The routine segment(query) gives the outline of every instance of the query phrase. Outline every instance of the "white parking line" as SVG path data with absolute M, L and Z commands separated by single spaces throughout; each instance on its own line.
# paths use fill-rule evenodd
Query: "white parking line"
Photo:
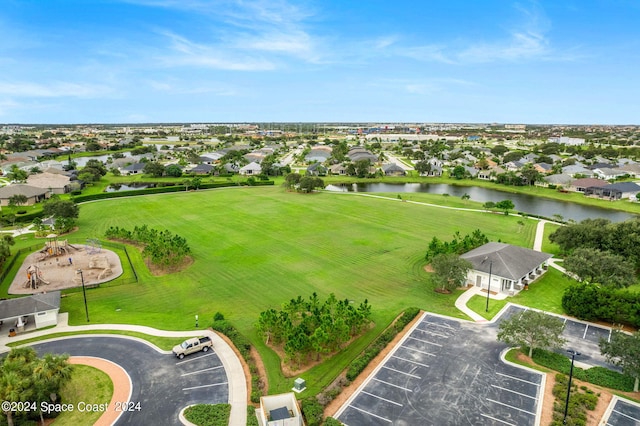
M 609 329 L 609 335 L 607 341 L 609 342 L 611 341 L 612 329 Z
M 637 419 L 633 417 L 621 412 L 614 409 L 614 410 L 611 411 L 614 413 L 616 413 L 620 415 L 628 418 L 635 421 L 640 421 L 640 419 Z
M 200 359 L 204 357 L 210 356 L 215 354 L 214 350 L 213 352 L 212 350 L 211 352 L 205 355 L 200 356 L 196 357 L 192 357 L 186 360 L 180 361 L 176 363 L 176 365 L 180 365 L 188 362 Z
M 228 382 L 223 382 L 221 383 L 213 384 L 197 386 L 193 387 L 184 388 L 182 389 L 183 391 L 197 389 L 209 387 L 219 386 L 228 384 Z
M 390 357 L 394 358 L 409 362 L 415 364 L 425 367 L 429 368 L 429 365 L 425 364 L 415 361 L 396 356 L 397 355 L 393 355 Z
M 536 416 L 536 413 L 525 410 L 511 405 L 487 398 L 488 401 L 501 405 L 512 408 L 519 411 L 535 416 Z
M 352 405 L 349 405 L 349 407 L 364 413 L 380 419 L 385 421 L 389 423 L 392 423 L 392 421 L 390 420 L 375 414 L 359 408 Z
M 417 328 L 414 330 L 418 331 L 432 335 L 444 338 L 449 338 L 449 336 L 447 335 L 442 334 L 438 333 L 428 330 L 424 330 L 420 328 Z
M 440 324 L 433 322 L 427 321 L 423 321 L 423 324 L 427 324 L 439 327 L 445 328 L 451 330 L 455 330 L 455 328 L 447 324 Z
M 431 356 L 437 356 L 434 354 L 430 353 L 423 351 L 422 351 L 405 346 L 401 346 L 401 348 L 405 348 L 405 349 L 413 351 L 424 354 Z
M 490 419 L 496 421 L 503 423 L 507 425 L 514 426 L 518 426 L 515 424 L 509 423 L 507 422 L 493 417 L 482 413 L 480 413 L 481 415 L 482 416 Z
M 443 347 L 441 346 L 443 345 L 432 342 L 421 339 L 420 339 L 413 337 L 409 336 L 408 339 L 419 341 L 425 343 L 432 345 L 438 346 L 439 347 Z
M 381 380 L 374 377 L 372 380 L 374 380 L 380 382 L 384 384 L 390 385 L 390 386 L 405 390 L 405 391 L 412 392 L 412 390 L 401 386 L 397 385 Z
M 223 368 L 223 366 L 220 366 L 216 367 L 208 368 L 192 372 L 181 374 L 182 377 L 190 375 L 197 374 L 202 372 L 214 370 L 218 369 Z
M 368 392 L 363 390 L 361 393 L 372 396 L 372 397 L 388 402 L 396 405 L 402 407 L 403 405 L 403 404 L 390 400 Z
M 490 385 L 493 387 L 510 392 L 518 395 L 530 398 L 535 400 L 539 399 L 535 396 L 532 396 L 522 393 L 506 388 L 495 385 Z
M 539 386 L 539 383 L 532 382 L 527 380 L 501 373 L 499 373 L 499 372 L 495 374 L 503 376 L 510 378 L 524 382 L 535 385 L 535 386 Z
M 585 328 L 584 334 L 583 335 L 583 339 L 585 339 L 589 326 L 588 323 Z
M 385 365 L 383 365 L 382 368 L 386 369 L 402 374 L 409 376 L 414 378 L 421 379 L 421 377 L 416 375 L 404 372 L 390 367 L 388 367 Z

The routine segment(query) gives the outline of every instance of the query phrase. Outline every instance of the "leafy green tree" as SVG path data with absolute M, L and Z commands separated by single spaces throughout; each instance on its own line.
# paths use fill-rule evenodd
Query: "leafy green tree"
M 419 172 L 421 174 L 428 174 L 430 173 L 432 169 L 432 165 L 430 162 L 426 161 L 418 161 L 414 166 L 415 170 Z
M 298 173 L 290 173 L 286 175 L 284 185 L 287 189 L 295 188 L 298 184 L 299 183 L 302 176 Z
M 634 378 L 634 392 L 639 392 L 640 372 L 640 332 L 637 331 L 630 335 L 620 331 L 616 330 L 611 333 L 610 342 L 602 338 L 600 342 L 600 350 L 607 360 L 615 365 L 619 366 L 623 369 L 623 373 Z
M 439 290 L 450 292 L 459 287 L 463 286 L 467 279 L 468 271 L 474 266 L 468 261 L 461 258 L 455 253 L 443 253 L 433 257 L 431 264 L 434 271 L 433 278 Z
M 509 150 L 506 146 L 502 145 L 495 145 L 491 150 L 491 152 L 493 155 L 500 156 L 504 155 L 505 153 L 509 151 Z
M 360 159 L 362 160 L 357 160 L 354 164 L 356 176 L 360 178 L 368 177 L 371 164 L 371 161 L 368 159 Z
M 504 154 L 503 158 L 503 162 L 506 163 L 513 161 L 517 161 L 523 157 L 523 152 L 521 151 L 514 151 Z
M 507 200 L 498 201 L 500 202 L 496 203 L 495 207 L 501 210 L 503 210 L 505 215 L 508 215 L 510 210 L 514 209 L 515 205 L 514 204 L 511 200 L 505 199 Z
M 11 180 L 13 180 L 19 182 L 25 182 L 28 176 L 27 172 L 21 169 L 15 164 L 14 163 L 11 167 L 7 177 Z
M 572 254 L 566 257 L 564 263 L 565 269 L 581 278 L 581 280 L 591 283 L 595 283 L 618 288 L 627 287 L 635 283 L 635 268 L 633 262 L 628 260 L 621 256 L 591 248 L 585 247 L 575 249 Z
M 528 185 L 533 185 L 540 180 L 542 175 L 536 170 L 532 164 L 528 163 L 523 166 L 520 171 L 521 175 L 527 180 Z
M 324 182 L 321 178 L 312 176 L 302 176 L 298 184 L 298 190 L 307 193 L 311 192 L 317 188 L 324 188 Z
M 461 165 L 455 166 L 451 173 L 451 176 L 458 180 L 463 179 L 469 175 L 468 171 Z
M 72 218 L 77 219 L 79 214 L 79 208 L 77 204 L 70 200 L 63 200 L 57 197 L 52 197 L 43 204 L 43 211 L 46 216 L 50 216 L 68 218 Z
M 14 194 L 16 195 L 12 195 L 9 199 L 9 206 L 21 206 L 27 203 L 28 199 L 26 195 L 22 194 Z
M 496 202 L 488 201 L 484 203 L 483 206 L 486 209 L 490 209 L 495 208 L 496 204 L 494 203 Z
M 565 326 L 563 321 L 556 317 L 540 312 L 532 310 L 526 310 L 522 314 L 513 316 L 500 322 L 497 338 L 498 340 L 510 345 L 525 346 L 529 348 L 528 356 L 531 357 L 535 348 L 546 349 L 560 348 L 566 341 L 561 336 Z
M 161 164 L 155 161 L 150 161 L 145 164 L 143 171 L 146 174 L 152 175 L 154 177 L 162 177 L 165 171 L 165 167 Z
M 165 169 L 165 173 L 167 176 L 174 177 L 181 177 L 183 173 L 181 167 L 175 164 L 174 164 L 167 166 Z

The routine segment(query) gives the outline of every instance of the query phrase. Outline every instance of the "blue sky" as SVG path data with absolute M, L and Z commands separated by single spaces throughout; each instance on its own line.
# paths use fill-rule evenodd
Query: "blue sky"
M 312 0 L 3 0 L 0 10 L 0 123 L 80 123 L 306 121 L 563 123 L 580 124 L 640 124 L 640 0 L 486 1 L 450 0 Z

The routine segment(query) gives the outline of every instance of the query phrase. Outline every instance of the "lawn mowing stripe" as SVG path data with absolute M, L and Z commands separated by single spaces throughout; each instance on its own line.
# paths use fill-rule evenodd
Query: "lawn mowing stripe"
M 414 392 L 412 390 L 395 384 L 378 379 L 374 377 L 372 380 L 388 385 L 394 387 L 410 392 Z
M 365 410 L 352 405 L 350 405 L 348 406 L 356 410 L 369 415 L 380 419 L 385 421 L 389 423 L 392 423 L 392 421 L 388 419 L 375 414 Z
M 385 365 L 383 365 L 382 368 L 396 372 L 402 374 L 409 376 L 414 378 L 421 379 L 421 377 L 413 374 L 404 372 L 390 367 L 388 367 Z
M 514 409 L 531 415 L 536 416 L 536 413 L 531 412 L 514 406 L 498 401 L 488 398 L 486 398 L 488 401 Z
M 425 364 L 419 362 L 404 358 L 394 355 L 390 356 L 393 358 L 399 359 L 403 361 L 409 362 L 415 364 L 425 367 L 429 368 L 429 365 Z
M 432 342 L 421 339 L 416 338 L 411 336 L 409 336 L 408 339 L 414 340 L 425 343 L 432 345 L 439 346 L 437 347 L 442 347 L 442 345 L 437 343 Z
M 212 384 L 197 386 L 185 388 L 181 389 L 184 391 L 196 389 L 211 387 L 220 386 L 228 384 L 228 382 L 224 382 L 220 383 Z
M 390 400 L 374 394 L 368 392 L 363 390 L 363 391 L 360 392 L 362 393 L 373 397 L 396 405 L 402 407 L 403 405 L 403 404 Z
M 510 423 L 507 422 L 497 418 L 487 415 L 483 413 L 480 413 L 481 415 L 482 416 L 501 423 L 512 426 L 517 426 L 516 424 Z
M 182 374 L 181 377 L 187 376 L 200 373 L 202 372 L 214 370 L 218 369 L 223 368 L 223 366 L 219 366 L 217 367 L 213 367 L 200 370 L 192 372 Z
M 404 348 L 408 350 L 413 351 L 424 354 L 430 356 L 437 356 L 434 354 L 430 353 L 416 349 L 411 348 L 407 346 L 401 346 L 401 348 Z
M 523 379 L 513 376 L 502 373 L 497 372 L 496 374 L 499 375 L 513 379 L 532 384 L 539 387 L 540 385 L 541 384 L 533 382 Z
M 537 401 L 538 400 L 537 396 L 533 396 L 515 391 L 507 388 L 502 387 L 495 385 L 492 384 L 491 386 L 496 388 L 522 396 L 533 399 Z

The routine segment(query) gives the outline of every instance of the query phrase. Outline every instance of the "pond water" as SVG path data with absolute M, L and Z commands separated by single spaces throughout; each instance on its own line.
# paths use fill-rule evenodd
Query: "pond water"
M 629 213 L 613 210 L 532 196 L 526 194 L 510 193 L 488 188 L 471 186 L 471 187 L 446 184 L 435 184 L 413 183 L 399 184 L 377 183 L 369 184 L 330 185 L 325 188 L 332 191 L 381 193 L 379 192 L 396 193 L 414 193 L 418 192 L 438 194 L 448 194 L 454 197 L 460 197 L 466 193 L 470 196 L 470 200 L 484 203 L 488 201 L 498 202 L 509 198 L 515 205 L 515 210 L 551 218 L 558 213 L 566 220 L 570 219 L 580 221 L 589 218 L 604 218 L 618 223 L 636 216 Z
M 105 190 L 105 192 L 115 192 L 135 190 L 139 190 L 156 187 L 156 184 L 148 184 L 130 183 L 128 184 L 112 184 L 108 186 Z

